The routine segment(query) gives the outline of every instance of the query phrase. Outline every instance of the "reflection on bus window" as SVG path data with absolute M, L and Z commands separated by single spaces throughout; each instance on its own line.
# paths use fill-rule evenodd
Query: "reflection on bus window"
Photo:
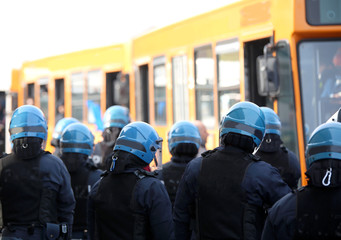
M 88 109 L 87 114 L 87 119 L 88 123 L 90 123 L 94 124 L 100 120 L 101 119 L 101 115 L 100 110 L 101 103 L 100 98 L 101 100 L 102 80 L 102 73 L 99 69 L 94 71 L 89 71 L 87 77 L 87 89 L 88 87 L 87 95 L 88 93 L 87 100 L 88 98 L 87 105 Z M 91 104 L 89 104 L 89 101 L 91 101 Z M 97 111 L 94 110 L 96 109 Z
M 189 120 L 189 108 L 188 91 L 187 68 L 187 56 L 177 56 L 172 59 L 172 69 L 173 91 L 173 106 L 174 122 L 185 120 Z
M 72 116 L 80 121 L 84 120 L 83 119 L 83 97 L 84 87 L 83 74 L 81 73 L 76 73 L 71 75 L 71 82 L 72 102 Z
M 306 139 L 310 136 L 313 130 L 319 125 L 327 121 L 333 113 L 334 113 L 341 107 L 341 40 L 339 41 L 310 41 L 302 42 L 299 46 L 299 56 L 300 72 L 303 104 L 304 120 L 304 124 Z
M 197 110 L 196 116 L 197 120 L 201 120 L 207 128 L 214 128 L 216 121 L 214 117 L 214 102 L 213 91 L 214 69 L 214 63 L 212 55 L 212 50 L 211 46 L 206 46 L 208 47 L 203 47 L 195 50 L 195 80 L 196 86 L 195 84 L 196 94 L 196 112 Z
M 154 67 L 153 71 L 154 75 L 154 94 L 155 120 L 155 124 L 161 125 L 165 125 L 166 123 L 166 76 L 165 58 L 164 57 L 160 57 L 153 60 Z
M 239 51 L 239 43 L 236 39 L 235 41 L 225 42 L 216 45 L 217 63 L 218 88 L 219 110 L 219 122 L 221 117 L 225 115 L 228 111 L 231 106 L 240 101 L 240 74 Z
M 102 86 L 102 72 L 99 70 L 95 70 L 97 71 L 89 71 L 88 74 L 87 78 L 88 82 L 88 100 L 91 100 L 99 105 L 100 105 L 100 97 Z

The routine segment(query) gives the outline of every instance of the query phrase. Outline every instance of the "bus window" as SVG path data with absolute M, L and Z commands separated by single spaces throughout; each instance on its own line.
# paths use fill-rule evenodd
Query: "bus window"
M 56 79 L 55 82 L 55 125 L 60 119 L 64 118 L 65 115 L 64 114 L 65 109 L 64 102 L 64 79 Z
M 143 121 L 149 123 L 149 104 L 148 100 L 149 92 L 148 88 L 149 86 L 149 80 L 148 75 L 149 77 L 148 65 L 143 65 L 138 67 L 138 71 L 136 75 L 137 76 L 135 89 L 136 99 L 136 116 L 137 120 Z
M 230 107 L 241 100 L 240 93 L 240 74 L 239 51 L 239 43 L 237 39 L 232 41 L 217 43 L 216 47 L 217 67 L 218 89 L 219 119 L 220 120 L 228 111 Z
M 307 22 L 311 25 L 324 25 L 341 24 L 341 4 L 340 0 L 306 0 L 306 14 Z
M 71 75 L 71 82 L 72 102 L 72 116 L 80 121 L 83 121 L 83 93 L 85 89 L 84 85 L 83 74 L 81 73 L 76 73 Z
M 34 95 L 35 97 L 34 91 L 35 93 L 34 88 L 34 83 L 30 83 L 32 84 L 28 84 L 27 87 L 27 92 L 26 92 L 27 94 L 25 100 L 25 104 L 29 105 L 33 105 L 34 103 L 35 98 Z
M 212 55 L 212 50 L 211 46 L 207 46 L 200 48 L 196 49 L 194 53 L 195 63 L 195 78 L 196 100 L 196 119 L 201 121 L 209 128 L 214 128 L 216 121 L 214 115 L 214 103 L 213 90 L 214 68 L 214 63 Z
M 89 71 L 88 74 L 87 80 L 88 80 L 87 84 L 88 90 L 88 100 L 90 100 L 99 105 L 100 107 L 100 103 L 101 95 L 100 97 L 102 86 L 102 72 L 99 70 L 95 70 L 97 71 Z
M 301 98 L 303 103 L 304 125 L 306 141 L 316 127 L 325 122 L 340 108 L 341 104 L 341 48 L 341 40 L 328 41 L 324 41 L 304 41 L 299 44 L 299 61 L 301 85 Z M 311 105 L 316 106 L 316 108 L 312 108 Z
M 40 108 L 44 114 L 47 121 L 48 119 L 48 78 L 42 78 L 39 80 L 40 90 Z
M 165 57 L 158 57 L 160 58 L 155 58 L 153 62 L 154 84 L 154 94 L 155 116 L 155 124 L 161 125 L 165 125 L 166 123 L 166 72 L 165 61 Z
M 129 108 L 129 74 L 124 75 L 120 72 L 109 72 L 111 73 L 106 73 L 106 108 L 109 108 L 110 106 L 117 105 L 125 106 L 125 107 Z
M 172 59 L 172 70 L 173 92 L 173 121 L 176 122 L 183 120 L 189 120 L 189 108 L 188 91 L 187 68 L 187 56 L 177 56 Z

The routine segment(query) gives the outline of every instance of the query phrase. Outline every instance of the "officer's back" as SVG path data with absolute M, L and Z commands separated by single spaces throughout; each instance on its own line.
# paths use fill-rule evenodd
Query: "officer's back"
M 308 142 L 306 150 L 306 160 L 307 170 L 305 174 L 308 178 L 308 185 L 288 194 L 277 202 L 270 210 L 264 228 L 262 238 L 264 240 L 274 240 L 272 239 L 285 240 L 297 239 L 306 240 L 334 240 L 341 239 L 341 207 L 340 203 L 341 193 L 341 182 L 340 178 L 341 172 L 341 123 L 337 122 L 329 122 L 321 125 L 314 130 Z
M 69 174 L 61 160 L 42 150 L 42 147 L 47 137 L 47 125 L 42 111 L 36 107 L 23 105 L 15 110 L 11 120 L 9 129 L 13 146 L 13 152 L 0 160 L 0 198 L 2 206 L 2 217 L 4 229 L 2 235 L 2 239 L 43 239 L 43 235 L 48 236 L 59 236 L 66 239 L 68 227 L 71 230 L 73 219 L 73 210 L 75 206 L 75 201 L 71 187 Z
M 297 188 L 298 182 L 300 178 L 301 174 L 300 167 L 298 159 L 294 153 L 284 146 L 281 137 L 281 123 L 279 118 L 277 114 L 271 109 L 267 107 L 261 107 L 261 109 L 264 114 L 266 127 L 264 139 L 261 144 L 256 154 L 258 156 L 264 161 L 270 164 L 278 169 L 284 181 L 293 189 Z
M 110 171 L 106 172 L 103 177 L 95 185 L 90 194 L 88 211 L 89 217 L 89 231 L 91 239 L 101 240 L 114 239 L 147 239 L 162 240 L 173 239 L 173 226 L 170 201 L 164 185 L 156 178 L 153 173 L 143 170 L 154 159 L 160 159 L 161 156 L 162 140 L 154 129 L 149 124 L 142 122 L 135 122 L 127 125 L 123 128 L 114 148 L 113 162 Z
M 190 239 L 192 232 L 196 231 L 196 239 L 260 239 L 264 218 L 264 208 L 270 206 L 281 197 L 290 191 L 289 187 L 282 180 L 277 170 L 270 165 L 251 154 L 262 141 L 265 129 L 264 116 L 258 106 L 249 102 L 241 102 L 234 105 L 224 117 L 220 124 L 220 138 L 221 146 L 211 151 L 207 151 L 199 158 L 194 159 L 188 164 L 180 183 L 176 197 L 174 208 L 175 234 L 176 239 Z
M 198 128 L 192 123 L 188 121 L 179 121 L 172 126 L 168 134 L 168 147 L 170 152 L 172 156 L 169 162 L 163 165 L 163 167 L 159 174 L 158 178 L 163 180 L 170 198 L 172 205 L 174 204 L 175 198 L 179 183 L 187 165 L 197 154 L 200 146 L 201 140 L 200 134 Z
M 102 171 L 95 168 L 90 157 L 93 151 L 93 147 L 94 137 L 89 128 L 85 125 L 81 123 L 72 123 L 65 128 L 61 135 L 60 141 L 61 153 L 62 153 L 61 158 L 66 166 L 70 174 L 72 187 L 76 201 L 76 206 L 74 216 L 72 239 L 87 239 L 87 205 L 88 196 L 93 186 L 100 178 Z

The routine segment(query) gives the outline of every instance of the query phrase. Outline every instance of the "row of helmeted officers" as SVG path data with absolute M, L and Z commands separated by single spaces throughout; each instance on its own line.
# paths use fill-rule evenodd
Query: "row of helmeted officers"
M 172 157 L 168 163 L 162 165 L 162 139 L 153 127 L 143 122 L 131 122 L 128 109 L 121 106 L 113 106 L 107 109 L 103 118 L 104 128 L 102 141 L 94 146 L 94 137 L 88 127 L 73 118 L 62 118 L 56 125 L 51 143 L 56 149 L 53 155 L 43 150 L 47 139 L 47 123 L 42 111 L 35 106 L 25 105 L 14 110 L 9 127 L 12 149 L 11 154 L 4 154 L 0 160 L 0 187 L 2 239 L 34 240 L 39 239 L 94 239 L 99 240 L 122 239 L 239 239 L 243 240 L 256 239 L 272 240 L 277 239 L 341 239 L 341 205 L 339 200 L 341 196 L 341 122 L 331 122 L 320 125 L 312 134 L 307 144 L 306 157 L 308 185 L 297 189 L 301 168 L 295 154 L 285 147 L 281 139 L 281 123 L 277 114 L 270 108 L 258 106 L 250 102 L 240 102 L 235 104 L 221 120 L 219 132 L 220 147 L 200 153 L 209 134 L 201 122 L 178 121 L 172 126 L 168 134 L 168 147 Z

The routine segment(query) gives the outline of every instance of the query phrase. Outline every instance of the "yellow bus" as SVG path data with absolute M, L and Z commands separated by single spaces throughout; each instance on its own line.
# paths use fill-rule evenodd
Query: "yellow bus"
M 18 93 L 18 104 L 23 104 L 30 98 L 34 98 L 34 104 L 43 109 L 48 117 L 50 131 L 52 131 L 59 98 L 63 99 L 65 106 L 65 116 L 72 116 L 91 124 L 86 104 L 89 99 L 98 103 L 103 113 L 106 108 L 114 104 L 126 105 L 130 108 L 132 119 L 148 122 L 154 126 L 162 137 L 166 140 L 168 131 L 174 122 L 181 120 L 202 120 L 210 132 L 207 147 L 212 148 L 219 144 L 218 131 L 220 119 L 234 103 L 246 100 L 251 101 L 261 106 L 269 106 L 277 112 L 282 122 L 282 138 L 286 146 L 297 154 L 300 160 L 302 177 L 306 169 L 304 153 L 307 139 L 316 127 L 327 120 L 340 106 L 338 95 L 338 62 L 337 52 L 341 45 L 341 3 L 337 0 L 243 0 L 138 36 L 127 43 L 62 55 L 25 63 L 19 71 L 19 80 L 22 87 Z M 167 141 L 164 141 L 164 159 L 168 161 Z M 301 184 L 307 184 L 304 176 Z

